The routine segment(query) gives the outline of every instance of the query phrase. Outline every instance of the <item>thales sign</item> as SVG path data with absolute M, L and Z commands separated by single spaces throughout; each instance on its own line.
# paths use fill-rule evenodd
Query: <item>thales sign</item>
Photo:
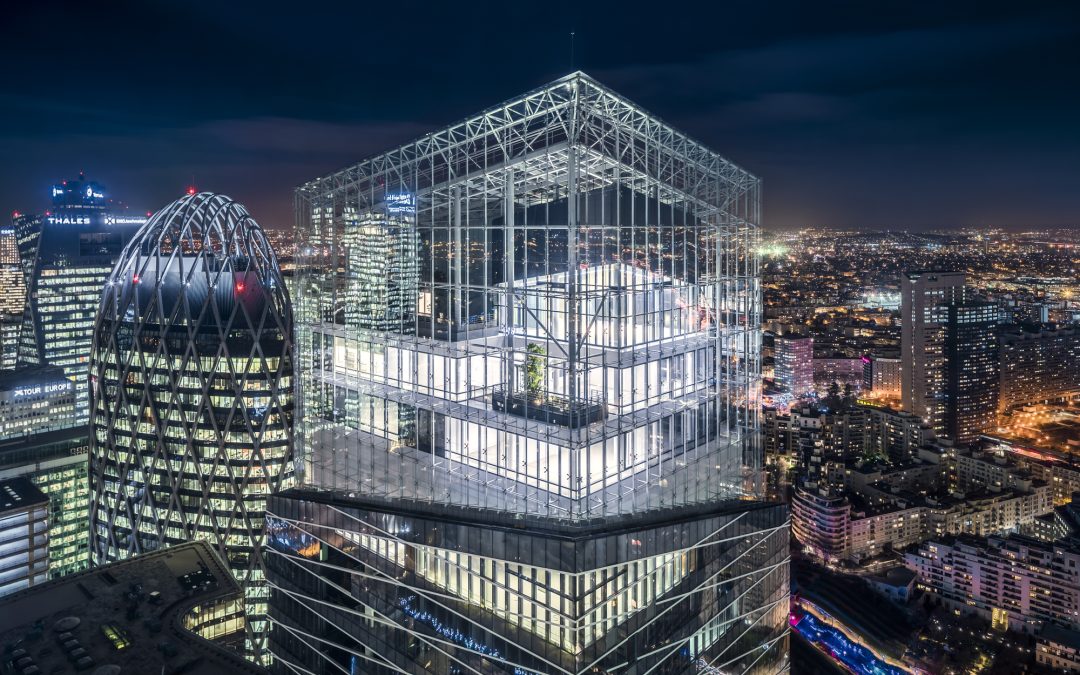
M 89 225 L 92 219 L 88 216 L 57 215 L 47 217 L 48 224 L 65 225 Z

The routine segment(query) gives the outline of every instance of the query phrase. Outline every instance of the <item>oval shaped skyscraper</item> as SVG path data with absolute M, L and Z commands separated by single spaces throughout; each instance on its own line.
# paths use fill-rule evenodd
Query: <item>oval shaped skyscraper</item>
M 242 205 L 221 194 L 199 193 L 180 198 L 154 215 L 127 246 L 106 283 L 96 323 L 90 367 L 91 409 L 91 549 L 97 564 L 191 540 L 205 540 L 215 545 L 245 589 L 247 609 L 246 632 L 242 609 L 209 618 L 201 629 L 207 637 L 244 637 L 249 654 L 259 656 L 265 632 L 266 595 L 260 552 L 267 494 L 293 484 L 293 417 L 292 307 L 274 253 L 262 230 Z

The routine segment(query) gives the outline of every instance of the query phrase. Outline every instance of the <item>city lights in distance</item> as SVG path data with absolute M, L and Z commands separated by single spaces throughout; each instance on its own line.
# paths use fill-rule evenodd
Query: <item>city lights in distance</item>
M 766 258 L 777 257 L 783 257 L 790 251 L 786 246 L 779 244 L 766 244 L 759 247 L 758 251 L 759 255 Z

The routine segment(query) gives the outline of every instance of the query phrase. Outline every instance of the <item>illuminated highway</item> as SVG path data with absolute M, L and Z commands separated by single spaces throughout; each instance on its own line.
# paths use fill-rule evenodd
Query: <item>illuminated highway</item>
M 872 651 L 849 640 L 842 632 L 819 621 L 812 614 L 791 614 L 791 627 L 816 647 L 829 655 L 849 671 L 858 675 L 908 675 L 908 671 L 889 665 L 874 655 Z

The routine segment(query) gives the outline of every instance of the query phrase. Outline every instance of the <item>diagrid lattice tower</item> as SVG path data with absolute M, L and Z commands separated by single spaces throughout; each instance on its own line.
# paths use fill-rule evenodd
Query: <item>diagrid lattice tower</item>
M 241 612 L 205 617 L 204 637 L 246 637 L 247 652 L 259 657 L 266 630 L 266 594 L 261 555 L 267 494 L 293 484 L 293 413 L 292 310 L 274 253 L 260 228 L 241 205 L 221 195 L 202 193 L 181 198 L 155 214 L 125 249 L 106 284 L 96 324 L 91 361 L 91 549 L 96 563 L 107 562 L 192 539 L 213 543 L 245 589 L 247 622 Z

